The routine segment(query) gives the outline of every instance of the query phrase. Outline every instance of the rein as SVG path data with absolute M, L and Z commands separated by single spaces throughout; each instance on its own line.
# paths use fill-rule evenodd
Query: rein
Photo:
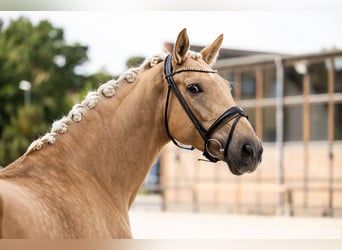
M 168 110 L 170 94 L 171 90 L 172 90 L 185 111 L 201 136 L 204 141 L 204 146 L 203 155 L 211 162 L 215 162 L 219 161 L 219 157 L 213 154 L 209 151 L 209 143 L 216 143 L 220 148 L 219 150 L 226 156 L 228 152 L 228 148 L 233 136 L 233 133 L 238 122 L 241 117 L 248 118 L 243 109 L 237 106 L 235 106 L 227 110 L 220 116 L 216 120 L 210 127 L 207 131 L 193 113 L 190 108 L 187 104 L 176 84 L 173 78 L 174 75 L 184 72 L 216 73 L 216 70 L 199 69 L 187 68 L 178 70 L 173 72 L 172 63 L 172 55 L 170 54 L 165 58 L 164 68 L 164 72 L 168 85 L 168 89 L 165 108 L 165 125 L 167 133 L 171 140 L 177 147 L 188 150 L 192 150 L 195 148 L 192 146 L 185 146 L 181 145 L 174 139 L 169 130 L 168 121 Z M 211 136 L 215 130 L 224 124 L 232 120 L 235 119 L 230 130 L 227 141 L 225 147 L 216 139 L 211 138 Z

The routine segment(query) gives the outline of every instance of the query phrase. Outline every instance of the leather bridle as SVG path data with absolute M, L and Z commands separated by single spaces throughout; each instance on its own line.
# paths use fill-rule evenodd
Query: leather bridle
M 235 128 L 240 118 L 243 117 L 248 118 L 243 109 L 237 106 L 235 106 L 227 110 L 220 116 L 216 120 L 210 127 L 207 131 L 193 113 L 183 97 L 174 80 L 173 76 L 182 72 L 187 72 L 214 73 L 218 72 L 215 70 L 201 69 L 187 68 L 178 70 L 173 72 L 172 63 L 172 54 L 168 54 L 166 58 L 164 64 L 164 72 L 168 85 L 168 89 L 166 102 L 165 109 L 165 125 L 167 133 L 173 143 L 177 146 L 181 148 L 189 150 L 193 150 L 195 148 L 193 146 L 187 147 L 179 144 L 173 137 L 170 133 L 168 123 L 168 109 L 171 89 L 175 95 L 183 108 L 198 131 L 204 141 L 204 147 L 203 154 L 209 161 L 214 162 L 220 161 L 218 157 L 209 151 L 209 143 L 216 143 L 220 147 L 219 151 L 224 153 L 224 156 L 227 156 L 228 150 L 229 145 L 232 139 Z M 224 124 L 232 120 L 235 119 L 231 127 L 227 140 L 226 145 L 223 147 L 220 142 L 216 139 L 211 138 L 211 136 L 215 130 Z

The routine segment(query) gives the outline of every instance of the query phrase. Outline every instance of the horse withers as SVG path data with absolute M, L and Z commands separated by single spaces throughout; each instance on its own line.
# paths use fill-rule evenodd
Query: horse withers
M 172 53 L 155 56 L 146 61 L 138 68 L 131 69 L 116 79 L 103 84 L 95 92 L 90 92 L 80 104 L 76 104 L 66 116 L 52 124 L 52 130 L 32 143 L 24 154 L 0 172 L 0 237 L 8 238 L 132 238 L 128 212 L 152 164 L 162 147 L 170 141 L 181 147 L 185 144 L 203 151 L 204 156 L 211 162 L 225 161 L 233 174 L 238 175 L 254 171 L 261 160 L 262 152 L 262 145 L 249 122 L 243 109 L 236 105 L 230 92 L 230 83 L 217 74 L 212 67 L 216 60 L 223 38 L 222 34 L 211 44 L 198 53 L 189 51 L 189 40 L 185 29 L 179 34 Z

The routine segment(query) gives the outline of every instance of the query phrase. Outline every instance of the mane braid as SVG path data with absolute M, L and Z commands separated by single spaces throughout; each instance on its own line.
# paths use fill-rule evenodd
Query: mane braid
M 138 68 L 132 68 L 124 73 L 116 80 L 113 79 L 101 85 L 97 90 L 98 91 L 89 92 L 83 101 L 79 104 L 75 104 L 70 111 L 67 116 L 65 116 L 59 120 L 55 121 L 52 125 L 51 131 L 47 133 L 43 136 L 36 140 L 31 143 L 28 148 L 24 155 L 28 155 L 32 152 L 40 150 L 44 145 L 53 145 L 56 141 L 56 136 L 67 133 L 69 126 L 73 123 L 77 123 L 81 121 L 86 112 L 96 107 L 99 101 L 101 96 L 108 98 L 113 97 L 118 89 L 122 83 L 133 83 L 140 72 L 146 69 L 151 68 L 163 61 L 167 55 L 157 55 L 159 56 L 154 56 L 148 60 L 147 60 Z

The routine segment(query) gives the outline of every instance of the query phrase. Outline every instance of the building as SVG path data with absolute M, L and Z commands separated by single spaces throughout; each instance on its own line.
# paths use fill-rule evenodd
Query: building
M 223 49 L 220 57 L 215 66 L 221 75 L 230 81 L 233 86 L 233 95 L 238 104 L 245 109 L 258 135 L 264 142 L 264 151 L 263 162 L 256 172 L 238 177 L 232 175 L 223 163 L 216 164 L 206 163 L 196 160 L 202 156 L 199 152 L 194 153 L 181 150 L 170 144 L 163 151 L 161 157 L 161 184 L 165 209 L 184 209 L 198 211 L 206 210 L 238 213 L 269 214 L 315 215 L 342 216 L 342 51 L 332 51 L 303 55 L 286 55 L 258 52 Z M 200 47 L 193 49 L 199 51 Z

